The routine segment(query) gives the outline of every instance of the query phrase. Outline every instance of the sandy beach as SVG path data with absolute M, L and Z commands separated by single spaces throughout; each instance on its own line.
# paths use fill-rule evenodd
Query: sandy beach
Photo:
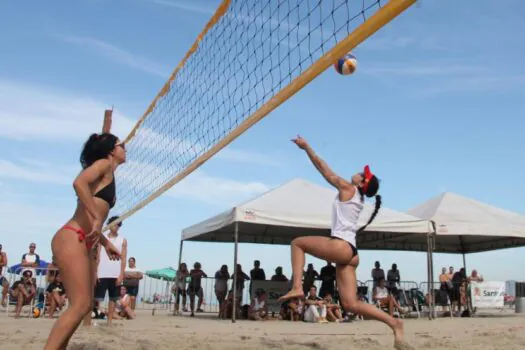
M 80 328 L 73 338 L 69 348 L 74 349 L 249 349 L 388 349 L 393 348 L 393 337 L 385 325 L 375 321 L 357 321 L 350 323 L 332 324 L 312 324 L 300 322 L 278 321 L 257 322 L 241 320 L 234 324 L 229 321 L 220 321 L 210 314 L 201 314 L 194 318 L 183 316 L 170 316 L 164 310 L 152 316 L 150 310 L 140 310 L 135 321 L 116 321 L 113 327 L 108 328 L 103 321 L 97 320 L 97 326 L 90 329 Z M 405 320 L 406 339 L 417 349 L 525 349 L 525 317 L 507 313 L 489 317 L 463 318 L 443 318 L 430 321 L 426 319 L 411 319 Z M 15 319 L 3 313 L 0 317 L 0 342 L 2 349 L 42 349 L 54 320 L 21 318 Z

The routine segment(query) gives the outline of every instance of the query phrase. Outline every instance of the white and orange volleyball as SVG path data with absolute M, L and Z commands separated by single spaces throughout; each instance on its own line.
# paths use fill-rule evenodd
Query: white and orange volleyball
M 350 75 L 354 73 L 356 71 L 357 67 L 357 59 L 353 54 L 349 53 L 339 59 L 334 63 L 334 67 L 337 72 L 342 75 Z

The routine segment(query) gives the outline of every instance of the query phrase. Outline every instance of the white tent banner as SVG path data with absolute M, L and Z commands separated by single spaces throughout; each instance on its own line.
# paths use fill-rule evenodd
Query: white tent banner
M 474 282 L 471 283 L 471 295 L 472 303 L 473 307 L 482 308 L 500 308 L 504 307 L 504 303 L 505 289 L 506 285 L 505 282 L 492 281 L 478 283 Z

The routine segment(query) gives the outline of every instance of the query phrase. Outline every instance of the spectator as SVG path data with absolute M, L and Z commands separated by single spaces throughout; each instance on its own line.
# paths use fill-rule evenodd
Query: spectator
M 342 315 L 341 308 L 339 304 L 334 303 L 334 301 L 331 294 L 327 294 L 323 299 L 325 303 L 327 311 L 327 320 L 331 322 L 335 322 L 338 323 L 343 321 L 344 319 Z
M 131 308 L 131 299 L 127 292 L 127 288 L 124 286 L 120 286 L 119 297 L 116 303 L 116 307 L 115 309 L 116 315 L 114 315 L 115 319 L 123 318 L 130 319 L 134 319 L 136 315 Z
M 49 263 L 47 267 L 46 278 L 46 282 L 49 284 L 54 282 L 55 278 L 58 273 L 58 268 L 56 264 L 54 255 L 53 254 L 51 263 Z
M 453 313 L 456 308 L 459 313 L 461 310 L 462 299 L 461 290 L 463 282 L 466 281 L 467 277 L 464 268 L 461 268 L 459 272 L 454 273 L 451 281 L 452 283 L 452 298 L 451 296 L 452 310 Z
M 327 264 L 321 269 L 320 278 L 322 281 L 319 296 L 324 297 L 329 294 L 333 296 L 335 293 L 336 267 L 331 264 L 332 263 L 327 261 Z
M 310 289 L 309 294 L 306 299 L 305 303 L 306 309 L 304 313 L 304 321 L 308 322 L 321 323 L 327 323 L 326 317 L 327 313 L 326 303 L 317 295 L 317 289 L 314 285 Z
M 400 306 L 396 299 L 391 295 L 386 287 L 385 279 L 381 278 L 378 285 L 374 289 L 373 297 L 373 301 L 377 303 L 381 308 L 388 308 L 390 316 L 393 316 L 396 307 L 402 314 L 403 311 Z
M 191 317 L 194 317 L 195 305 L 195 298 L 200 292 L 202 288 L 201 283 L 202 278 L 207 276 L 201 269 L 201 265 L 198 261 L 194 265 L 194 269 L 191 270 L 189 274 L 191 278 L 187 291 L 190 297 L 190 301 Z M 199 300 L 198 311 L 200 310 L 200 306 L 202 302 L 202 298 L 199 294 Z
M 98 258 L 97 281 L 95 288 L 95 299 L 102 303 L 104 300 L 107 292 L 109 296 L 108 315 L 108 326 L 112 324 L 112 321 L 115 314 L 116 303 L 119 299 L 119 291 L 124 279 L 124 274 L 126 266 L 127 256 L 127 241 L 123 236 L 119 234 L 119 230 L 122 225 L 122 222 L 116 225 L 111 225 L 111 223 L 118 219 L 118 216 L 112 216 L 107 222 L 110 227 L 110 232 L 106 234 L 106 238 L 117 250 L 121 255 L 121 260 L 111 260 L 106 252 L 102 252 L 100 245 L 98 248 Z
M 2 290 L 1 305 L 4 307 L 8 306 L 7 305 L 7 296 L 9 289 L 9 283 L 6 277 L 3 276 L 4 268 L 7 270 L 8 262 L 7 254 L 2 250 L 2 246 L 0 243 L 0 287 Z
M 288 302 L 283 303 L 281 310 L 281 319 L 288 319 L 292 321 L 299 321 L 303 320 L 304 314 L 305 305 L 302 299 L 294 298 Z M 285 306 L 286 303 L 288 304 Z
M 250 277 L 252 282 L 250 284 L 250 297 L 252 294 L 252 285 L 253 281 L 257 281 L 258 280 L 262 281 L 266 280 L 265 272 L 264 269 L 260 268 L 260 261 L 255 259 L 254 263 L 254 267 L 250 272 Z
M 31 303 L 36 294 L 36 290 L 35 285 L 33 281 L 33 276 L 32 271 L 29 269 L 22 273 L 22 278 L 14 283 L 11 290 L 11 296 L 17 300 L 15 311 L 15 318 L 19 318 L 23 306 Z
M 230 277 L 227 265 L 222 265 L 220 270 L 216 272 L 215 277 L 215 294 L 219 303 L 219 318 L 225 318 L 226 315 L 224 305 L 228 289 L 228 281 Z
M 448 274 L 446 270 L 446 267 L 442 267 L 442 272 L 439 277 L 440 286 L 439 297 L 439 304 L 443 306 L 444 307 L 448 305 L 448 300 L 452 298 L 452 284 Z
M 274 274 L 271 278 L 271 281 L 286 282 L 288 282 L 288 278 L 283 274 L 283 270 L 281 266 L 278 266 L 275 270 L 275 276 Z
M 176 305 L 175 303 L 174 315 L 180 314 L 179 308 L 181 296 L 182 296 L 182 310 L 185 312 L 189 311 L 187 309 L 186 296 L 187 298 L 186 289 L 186 281 L 189 276 L 189 271 L 188 271 L 186 263 L 181 263 L 178 270 L 177 270 L 175 279 L 175 283 L 173 287 L 173 292 L 175 295 Z
M 377 261 L 375 263 L 375 267 L 376 268 L 372 269 L 371 275 L 373 282 L 373 289 L 375 289 L 379 284 L 380 279 L 385 279 L 385 275 L 384 270 L 380 268 L 380 263 L 381 262 Z
M 124 280 L 123 284 L 127 290 L 127 295 L 129 295 L 129 302 L 131 310 L 135 310 L 136 302 L 136 298 L 138 294 L 139 288 L 139 283 L 143 278 L 143 274 L 136 266 L 136 260 L 134 257 L 130 257 L 128 261 L 128 266 L 124 272 Z
M 56 273 L 54 276 L 53 282 L 49 283 L 49 284 L 46 290 L 48 301 L 49 299 L 48 318 L 52 318 L 56 310 L 61 310 L 65 304 L 66 300 L 66 291 L 59 273 Z
M 450 265 L 448 274 L 449 280 L 453 281 L 452 280 L 454 275 L 454 268 L 455 267 L 451 266 Z
M 242 267 L 241 264 L 237 264 L 237 269 L 231 277 L 232 279 L 234 278 L 234 274 L 237 273 L 236 288 L 236 297 L 241 300 L 243 295 L 244 285 L 246 280 L 250 280 L 250 277 L 242 271 Z
M 21 264 L 23 268 L 22 270 L 22 274 L 26 271 L 31 271 L 33 278 L 33 282 L 36 286 L 36 270 L 40 265 L 40 259 L 39 255 L 35 253 L 36 248 L 36 244 L 34 243 L 30 243 L 29 248 L 29 253 L 24 253 L 21 260 Z M 19 271 L 15 271 L 16 274 Z
M 320 279 L 319 273 L 315 270 L 313 264 L 309 263 L 311 264 L 308 264 L 307 269 L 304 273 L 303 282 L 303 291 L 305 295 L 307 294 L 310 289 L 314 284 L 316 279 Z
M 472 270 L 471 275 L 468 279 L 469 282 L 482 282 L 484 281 L 483 276 L 478 274 L 477 270 L 473 269 L 475 270 Z
M 256 295 L 252 298 L 248 313 L 248 318 L 255 321 L 264 320 L 268 318 L 268 312 L 267 297 L 266 292 L 262 289 L 257 289 L 254 294 Z
M 398 269 L 397 268 L 397 264 L 393 263 L 392 266 L 391 270 L 388 271 L 387 276 L 388 287 L 393 295 L 397 295 L 398 288 L 400 287 L 400 273 Z

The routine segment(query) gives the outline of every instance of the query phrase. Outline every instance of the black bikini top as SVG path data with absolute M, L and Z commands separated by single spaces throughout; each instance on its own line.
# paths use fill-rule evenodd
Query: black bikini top
M 110 208 L 111 208 L 115 205 L 116 199 L 116 189 L 115 178 L 113 175 L 113 179 L 111 183 L 106 186 L 96 193 L 95 192 L 94 197 L 100 198 L 108 203 Z

